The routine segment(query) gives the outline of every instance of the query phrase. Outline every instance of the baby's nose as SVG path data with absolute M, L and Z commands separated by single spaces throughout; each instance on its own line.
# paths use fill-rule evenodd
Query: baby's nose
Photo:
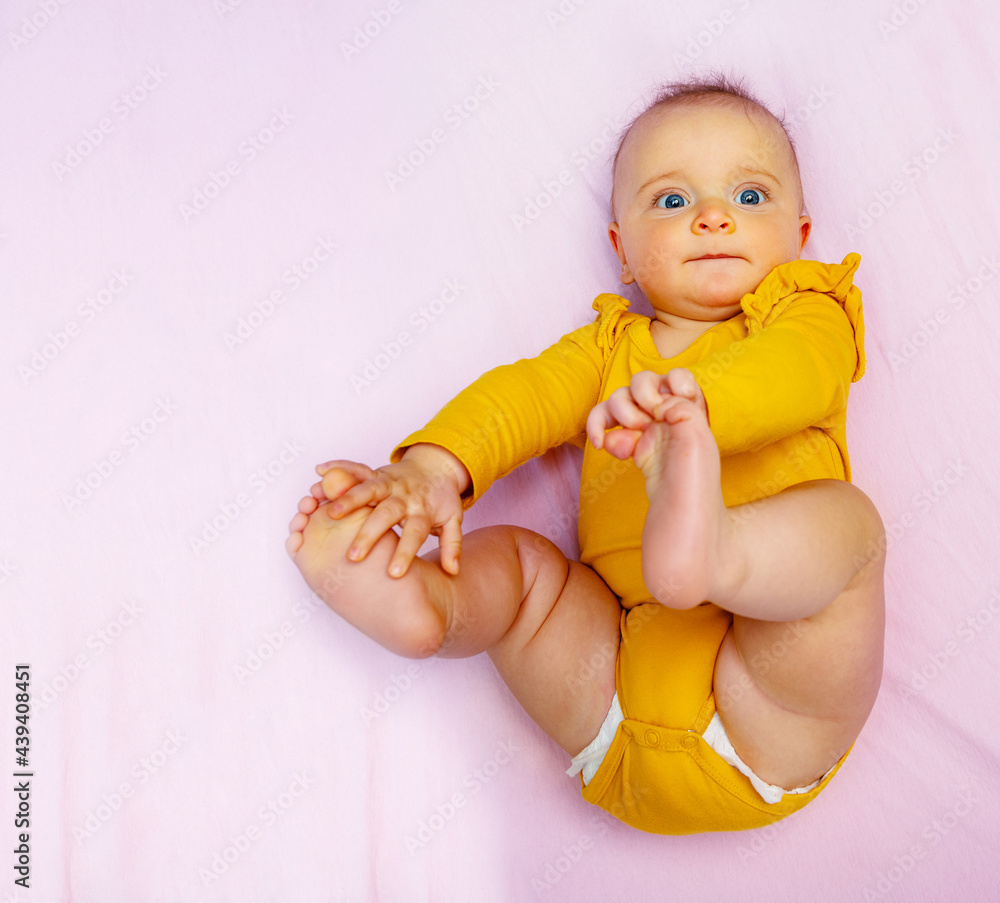
M 731 233 L 734 229 L 734 220 L 722 204 L 709 202 L 705 204 L 693 222 L 693 231 L 699 234 L 717 232 Z

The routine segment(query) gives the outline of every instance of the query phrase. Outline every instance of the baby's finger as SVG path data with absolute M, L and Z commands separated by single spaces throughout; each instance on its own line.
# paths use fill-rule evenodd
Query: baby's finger
M 363 559 L 378 540 L 405 516 L 406 512 L 402 501 L 397 499 L 389 499 L 376 507 L 367 518 L 355 537 L 347 551 L 347 558 L 352 561 L 359 561 Z
M 459 571 L 459 561 L 462 543 L 461 520 L 461 514 L 457 514 L 445 522 L 441 530 L 439 544 L 442 566 L 445 571 L 453 575 L 457 575 Z
M 431 523 L 429 518 L 422 514 L 409 514 L 407 518 L 398 543 L 389 565 L 388 572 L 390 576 L 398 578 L 404 575 L 423 544 L 430 534 Z
M 365 506 L 374 506 L 389 497 L 391 493 L 391 486 L 389 481 L 376 475 L 374 479 L 370 479 L 356 485 L 341 494 L 338 490 L 331 474 L 327 473 L 322 484 L 327 498 L 332 498 L 332 503 L 330 507 L 330 514 L 334 519 Z

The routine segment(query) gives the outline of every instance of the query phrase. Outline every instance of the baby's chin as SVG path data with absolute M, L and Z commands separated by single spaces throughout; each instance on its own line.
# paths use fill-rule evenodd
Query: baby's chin
M 740 313 L 743 294 L 726 293 L 717 295 L 690 297 L 673 297 L 666 299 L 648 299 L 655 310 L 692 320 L 719 322 L 730 318 Z
M 691 309 L 701 311 L 704 319 L 716 319 L 735 315 L 741 308 L 740 302 L 745 295 L 754 291 L 759 283 L 755 280 L 714 280 L 688 296 L 686 303 Z M 698 314 L 690 314 L 698 319 Z
M 741 301 L 746 295 L 754 293 L 772 270 L 772 266 L 742 261 L 721 261 L 717 263 L 693 264 L 701 268 L 697 272 L 685 273 L 686 278 L 676 279 L 656 285 L 642 286 L 647 298 L 655 309 L 692 319 L 719 321 L 737 315 L 741 310 Z

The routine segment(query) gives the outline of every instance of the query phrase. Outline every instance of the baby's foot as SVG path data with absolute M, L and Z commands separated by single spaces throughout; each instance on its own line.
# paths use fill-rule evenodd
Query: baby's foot
M 286 549 L 311 589 L 339 615 L 389 650 L 408 657 L 422 658 L 433 654 L 444 640 L 446 619 L 444 609 L 426 590 L 425 579 L 434 580 L 434 566 L 417 557 L 403 578 L 389 577 L 388 566 L 399 539 L 392 529 L 382 535 L 361 561 L 348 560 L 347 552 L 359 531 L 374 509 L 366 506 L 335 519 L 329 513 L 333 501 L 359 482 L 344 470 L 335 468 L 324 473 L 322 482 L 312 487 L 312 494 L 300 500 L 297 513 L 290 523 Z
M 653 414 L 660 421 L 647 427 L 637 445 L 633 459 L 645 476 L 649 506 L 642 537 L 643 576 L 647 586 L 659 601 L 673 608 L 691 608 L 706 600 L 719 602 L 730 593 L 734 557 L 732 527 L 721 493 L 719 451 L 702 406 L 685 398 L 674 396 L 665 401 Z

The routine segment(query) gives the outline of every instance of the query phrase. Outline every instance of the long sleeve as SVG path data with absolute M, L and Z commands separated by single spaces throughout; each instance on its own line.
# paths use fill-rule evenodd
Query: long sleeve
M 850 282 L 860 258 L 850 254 L 844 264 L 822 267 L 809 260 L 810 271 L 826 278 L 802 279 L 803 267 L 790 266 L 773 272 L 778 276 L 745 300 L 749 336 L 719 350 L 690 368 L 706 396 L 711 428 L 723 455 L 755 450 L 811 426 L 825 426 L 831 417 L 844 416 L 850 384 L 860 378 L 864 369 L 863 330 L 860 293 Z
M 611 318 L 617 321 L 628 302 L 621 298 L 614 305 L 600 299 L 618 296 L 600 296 L 593 304 L 601 313 L 597 321 L 568 334 L 538 356 L 489 370 L 439 411 L 426 427 L 408 436 L 391 453 L 390 462 L 399 462 L 408 446 L 425 441 L 443 447 L 459 458 L 471 474 L 473 494 L 462 501 L 465 508 L 472 506 L 494 482 L 527 460 L 584 433 L 587 416 L 598 401 Z

